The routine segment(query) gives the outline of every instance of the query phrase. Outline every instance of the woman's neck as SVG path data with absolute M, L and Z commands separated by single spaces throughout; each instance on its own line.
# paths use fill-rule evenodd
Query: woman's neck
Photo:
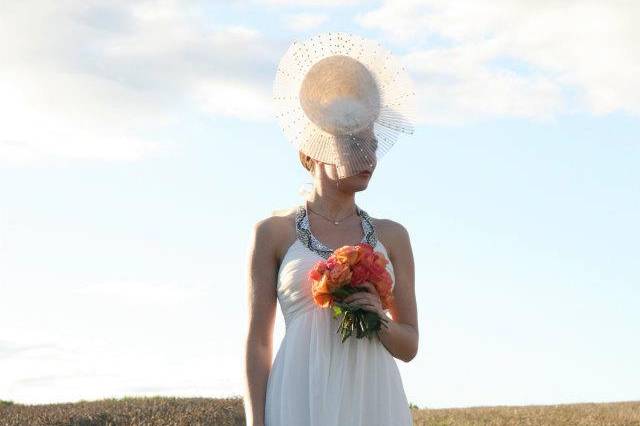
M 327 217 L 337 219 L 343 218 L 348 216 L 354 212 L 356 208 L 354 193 L 347 194 L 341 193 L 320 195 L 317 191 L 311 194 L 307 200 L 307 204 L 311 210 Z

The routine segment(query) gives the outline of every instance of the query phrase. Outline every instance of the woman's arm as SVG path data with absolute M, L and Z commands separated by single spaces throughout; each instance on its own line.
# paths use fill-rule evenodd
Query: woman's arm
M 263 426 L 267 381 L 272 362 L 273 336 L 277 303 L 276 290 L 277 268 L 277 257 L 274 247 L 275 235 L 271 217 L 254 224 L 252 240 L 248 256 L 248 324 L 245 352 L 245 389 L 244 404 L 246 421 L 248 426 Z
M 390 220 L 385 220 L 386 230 L 386 244 L 393 267 L 395 279 L 393 294 L 394 301 L 389 310 L 392 319 L 388 321 L 389 328 L 382 327 L 378 334 L 380 340 L 393 356 L 406 362 L 411 361 L 417 353 L 419 344 L 419 338 L 414 278 L 415 272 L 413 255 L 408 232 L 401 224 Z

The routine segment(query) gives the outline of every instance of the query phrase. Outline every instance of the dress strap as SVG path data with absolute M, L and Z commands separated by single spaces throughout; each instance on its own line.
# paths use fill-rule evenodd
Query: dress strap
M 356 207 L 362 219 L 362 223 L 365 237 L 364 236 L 363 242 L 366 242 L 375 248 L 377 244 L 377 234 L 376 229 L 372 222 L 370 217 L 365 210 L 361 210 L 357 205 Z
M 295 222 L 297 238 L 309 249 L 327 259 L 334 251 L 325 245 L 315 237 L 311 231 L 308 215 L 304 203 L 298 206 Z M 377 242 L 377 234 L 374 226 L 367 212 L 361 209 L 356 205 L 357 212 L 361 219 L 361 225 L 363 230 L 364 236 L 360 243 L 366 242 L 375 248 Z

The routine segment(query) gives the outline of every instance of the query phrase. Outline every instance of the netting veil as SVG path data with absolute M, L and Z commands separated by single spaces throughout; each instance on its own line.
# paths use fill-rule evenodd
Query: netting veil
M 294 41 L 281 59 L 273 85 L 273 98 L 279 123 L 288 139 L 296 149 L 321 162 L 336 165 L 339 179 L 350 176 L 371 168 L 393 145 L 401 134 L 410 134 L 414 133 L 415 95 L 412 82 L 406 70 L 389 51 L 373 40 L 342 32 L 330 32 L 314 36 L 302 42 Z

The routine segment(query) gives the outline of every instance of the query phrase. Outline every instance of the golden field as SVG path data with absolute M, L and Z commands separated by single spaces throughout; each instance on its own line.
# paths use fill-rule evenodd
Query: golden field
M 0 400 L 0 426 L 46 426 L 139 425 L 149 426 L 168 425 L 245 425 L 242 397 L 221 399 L 209 398 L 132 397 L 58 404 L 36 405 L 24 405 Z M 609 403 L 590 403 L 555 405 L 506 406 L 440 409 L 429 409 L 412 406 L 415 425 L 562 425 L 640 425 L 640 401 Z

